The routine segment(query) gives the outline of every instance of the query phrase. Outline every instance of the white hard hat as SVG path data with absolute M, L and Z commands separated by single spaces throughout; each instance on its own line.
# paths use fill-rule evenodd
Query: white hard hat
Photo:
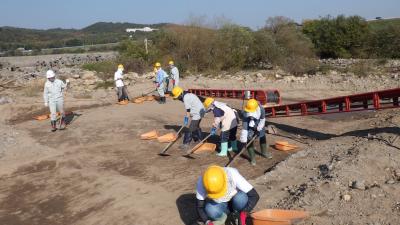
M 48 78 L 52 78 L 55 77 L 55 73 L 51 70 L 48 70 L 46 73 L 47 80 Z

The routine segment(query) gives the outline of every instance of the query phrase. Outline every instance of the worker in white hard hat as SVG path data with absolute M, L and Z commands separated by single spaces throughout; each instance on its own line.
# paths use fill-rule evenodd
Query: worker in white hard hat
M 176 87 L 174 86 L 179 86 L 179 72 L 178 68 L 174 65 L 174 61 L 170 60 L 172 61 L 169 61 L 170 72 L 172 81 L 172 88 Z
M 237 132 L 237 128 L 239 121 L 239 117 L 236 111 L 230 107 L 225 103 L 217 101 L 210 97 L 207 97 L 203 103 L 205 108 L 207 112 L 212 112 L 214 116 L 214 121 L 210 134 L 215 135 L 218 128 L 221 128 L 221 132 L 220 137 L 221 143 L 220 152 L 216 155 L 221 156 L 227 156 L 227 152 L 232 150 L 237 153 L 238 151 L 236 136 Z
M 63 98 L 64 91 L 67 87 L 69 81 L 67 78 L 66 83 L 60 80 L 55 78 L 55 72 L 49 69 L 46 73 L 47 80 L 44 86 L 44 94 L 43 92 L 44 103 L 46 107 L 49 107 L 50 111 L 51 125 L 52 129 L 50 130 L 53 132 L 57 130 L 56 124 L 57 118 L 57 112 L 61 113 L 60 125 L 60 129 L 65 129 L 65 123 L 64 100 L 64 96 Z
M 198 213 L 202 222 L 207 225 L 220 225 L 225 224 L 228 214 L 233 214 L 233 217 L 240 220 L 240 224 L 245 225 L 246 223 L 246 218 L 256 205 L 259 199 L 259 195 L 252 185 L 241 175 L 237 169 L 229 167 L 222 167 L 214 165 L 208 167 L 204 173 L 198 179 L 196 188 L 197 210 Z
M 166 103 L 165 92 L 165 82 L 167 78 L 168 75 L 167 74 L 161 67 L 161 63 L 157 62 L 158 63 L 155 63 L 156 78 L 155 82 L 157 90 L 157 91 L 159 94 L 160 99 L 159 102 L 160 104 L 164 104 Z
M 117 70 L 114 75 L 114 79 L 117 90 L 118 100 L 119 103 L 128 103 L 129 101 L 129 97 L 127 92 L 126 87 L 123 82 L 123 76 L 124 66 L 121 64 L 119 64 Z

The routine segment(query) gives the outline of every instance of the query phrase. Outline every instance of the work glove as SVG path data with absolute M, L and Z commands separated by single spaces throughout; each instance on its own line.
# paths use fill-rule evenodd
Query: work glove
M 259 132 L 263 130 L 265 126 L 261 123 L 259 123 L 257 127 L 257 131 Z
M 217 129 L 216 127 L 212 127 L 212 128 L 210 132 L 210 134 L 213 135 L 211 136 L 216 135 Z
M 48 107 L 48 102 L 46 102 L 44 103 L 45 107 Z
M 215 224 L 211 221 L 210 220 L 206 221 L 205 225 L 206 224 L 207 225 L 213 225 Z
M 240 221 L 241 223 L 239 224 L 244 225 L 246 225 L 247 212 L 246 211 L 242 211 L 241 213 L 240 211 L 240 215 L 239 219 L 240 217 Z
M 189 123 L 189 119 L 186 115 L 184 118 L 184 126 L 187 126 Z

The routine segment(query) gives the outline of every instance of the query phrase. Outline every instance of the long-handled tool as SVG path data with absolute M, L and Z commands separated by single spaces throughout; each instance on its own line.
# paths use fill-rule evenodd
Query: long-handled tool
M 173 141 L 168 144 L 158 155 L 163 156 L 169 156 L 169 154 L 166 154 L 166 153 L 171 146 L 179 139 L 179 135 L 185 127 L 183 124 L 179 130 L 176 135 L 177 135 L 177 138 Z
M 185 155 L 182 156 L 187 157 L 188 157 L 198 149 L 210 136 L 212 136 L 211 132 L 209 135 L 208 135 L 194 147 L 189 151 L 187 151 Z
M 259 135 L 254 135 L 253 137 L 240 152 L 232 158 L 233 159 L 229 161 L 225 166 L 226 167 L 227 167 L 231 164 L 250 146 L 258 136 Z

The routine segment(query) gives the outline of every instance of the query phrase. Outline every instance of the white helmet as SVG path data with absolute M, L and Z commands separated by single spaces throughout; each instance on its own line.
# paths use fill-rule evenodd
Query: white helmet
M 46 75 L 47 79 L 55 77 L 55 74 L 52 70 L 48 70 L 46 73 Z

